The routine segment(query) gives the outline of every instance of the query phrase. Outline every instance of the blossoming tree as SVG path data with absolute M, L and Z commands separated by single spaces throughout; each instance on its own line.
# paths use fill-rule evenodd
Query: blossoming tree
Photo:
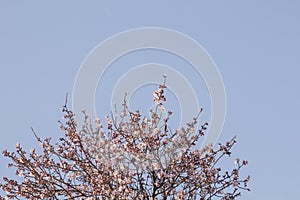
M 6 192 L 6 196 L 0 198 L 15 199 L 97 199 L 101 200 L 120 199 L 153 200 L 157 199 L 170 200 L 179 200 L 234 199 L 241 194 L 241 190 L 249 190 L 247 184 L 250 178 L 240 178 L 239 174 L 240 170 L 248 162 L 235 159 L 235 166 L 232 170 L 224 171 L 218 166 L 220 159 L 231 155 L 231 149 L 236 142 L 235 138 L 224 144 L 220 144 L 215 149 L 211 144 L 199 150 L 196 143 L 208 127 L 206 121 L 198 130 L 198 121 L 200 113 L 185 127 L 173 131 L 168 128 L 168 121 L 173 112 L 166 112 L 163 103 L 166 99 L 164 95 L 165 82 L 154 92 L 155 109 L 150 111 L 150 116 L 142 117 L 138 111 L 134 112 L 129 111 L 124 97 L 123 110 L 118 116 L 106 117 L 106 123 L 102 124 L 100 120 L 96 119 L 94 125 L 86 113 L 82 128 L 76 125 L 73 112 L 64 105 L 63 109 L 65 121 L 60 122 L 61 128 L 65 133 L 64 137 L 59 138 L 59 143 L 52 144 L 50 138 L 41 139 L 33 132 L 42 149 L 40 155 L 34 148 L 28 153 L 17 143 L 15 152 L 3 151 L 3 155 L 11 160 L 8 166 L 16 168 L 16 175 L 20 177 L 19 181 L 3 177 L 4 182 L 0 184 L 0 188 Z M 164 118 L 162 112 L 168 113 Z

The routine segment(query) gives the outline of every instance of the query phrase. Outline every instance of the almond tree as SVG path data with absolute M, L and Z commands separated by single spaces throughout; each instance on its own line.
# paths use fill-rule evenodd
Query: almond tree
M 16 175 L 20 177 L 19 181 L 3 177 L 4 182 L 0 184 L 0 188 L 6 192 L 6 196 L 0 199 L 96 199 L 102 200 L 117 199 L 141 199 L 152 200 L 156 199 L 171 200 L 183 200 L 234 199 L 241 195 L 241 191 L 248 190 L 247 184 L 251 177 L 240 178 L 239 174 L 240 170 L 248 162 L 235 159 L 235 167 L 231 170 L 223 171 L 218 164 L 221 159 L 231 155 L 231 149 L 236 142 L 235 138 L 224 144 L 220 144 L 215 149 L 211 144 L 199 150 L 196 144 L 207 128 L 208 123 L 204 122 L 198 130 L 198 120 L 201 112 L 185 127 L 173 131 L 168 128 L 168 121 L 173 112 L 166 112 L 163 103 L 166 99 L 164 95 L 165 80 L 154 93 L 155 110 L 150 110 L 150 116 L 142 118 L 141 114 L 137 111 L 133 112 L 129 111 L 125 96 L 122 112 L 106 118 L 105 126 L 98 118 L 93 123 L 84 111 L 85 120 L 82 127 L 77 127 L 73 112 L 67 108 L 66 103 L 63 107 L 65 121 L 60 122 L 60 127 L 65 133 L 56 144 L 51 144 L 51 138 L 42 139 L 32 130 L 34 135 L 42 150 L 40 154 L 35 149 L 31 149 L 28 153 L 17 143 L 15 152 L 3 151 L 3 155 L 11 160 L 8 166 L 16 168 Z M 162 117 L 163 113 L 167 113 L 167 117 Z

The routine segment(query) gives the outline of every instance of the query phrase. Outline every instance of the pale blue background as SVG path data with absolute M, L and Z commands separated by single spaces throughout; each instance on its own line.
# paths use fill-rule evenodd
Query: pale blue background
M 221 141 L 225 141 L 238 134 L 238 142 L 233 155 L 248 159 L 250 164 L 242 173 L 252 175 L 251 193 L 245 193 L 240 199 L 277 199 L 298 199 L 299 173 L 299 148 L 300 96 L 299 91 L 300 77 L 299 73 L 300 33 L 299 21 L 300 17 L 300 2 L 295 0 L 283 1 L 276 0 L 260 1 L 205 1 L 153 1 L 149 2 L 135 1 L 86 1 L 53 1 L 49 2 L 33 1 L 20 2 L 1 0 L 0 5 L 0 89 L 1 93 L 0 104 L 1 115 L 0 119 L 1 135 L 0 149 L 13 149 L 15 143 L 20 142 L 27 148 L 37 147 L 29 127 L 34 127 L 41 136 L 59 137 L 57 121 L 61 116 L 60 110 L 67 92 L 71 93 L 78 68 L 85 57 L 97 44 L 113 34 L 133 28 L 149 26 L 156 26 L 174 29 L 189 35 L 205 47 L 216 63 L 223 77 L 228 99 L 227 116 Z M 14 172 L 6 169 L 7 160 L 0 157 L 0 177 Z M 208 97 L 203 97 L 204 106 L 209 112 Z M 166 62 L 163 56 L 156 56 L 157 61 Z M 108 77 L 106 82 L 108 89 L 112 83 Z M 123 65 L 128 64 L 125 59 Z M 172 58 L 167 56 L 167 60 Z

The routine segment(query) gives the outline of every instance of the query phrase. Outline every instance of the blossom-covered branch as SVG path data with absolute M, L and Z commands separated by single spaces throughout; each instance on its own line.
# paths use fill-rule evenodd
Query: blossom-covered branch
M 122 113 L 106 118 L 104 125 L 98 117 L 93 123 L 84 111 L 85 119 L 82 127 L 77 127 L 73 112 L 64 105 L 63 109 L 65 121 L 60 123 L 61 128 L 65 133 L 56 144 L 51 144 L 51 138 L 41 139 L 33 132 L 42 149 L 42 153 L 38 154 L 36 150 L 32 148 L 28 154 L 18 143 L 14 152 L 3 151 L 3 155 L 11 160 L 9 167 L 16 168 L 16 175 L 21 177 L 21 182 L 3 177 L 4 182 L 0 184 L 0 188 L 6 192 L 6 199 L 19 199 L 23 198 L 30 199 L 96 199 L 102 200 L 117 199 L 144 199 L 148 200 L 161 199 L 165 200 L 224 199 L 234 199 L 241 194 L 241 190 L 250 190 L 247 186 L 249 176 L 242 179 L 239 174 L 241 168 L 247 164 L 247 160 L 235 159 L 236 166 L 232 170 L 224 171 L 218 166 L 221 159 L 231 155 L 231 149 L 236 142 L 235 138 L 224 144 L 220 144 L 215 149 L 211 144 L 202 149 L 197 149 L 197 142 L 203 136 L 208 124 L 204 122 L 198 130 L 198 122 L 201 112 L 189 123 L 185 127 L 172 131 L 168 127 L 168 121 L 172 114 L 164 108 L 163 104 L 166 100 L 164 93 L 166 86 L 164 81 L 153 94 L 156 105 L 155 109 L 150 110 L 150 116 L 143 117 L 138 111 L 133 112 L 128 109 L 126 98 L 124 98 Z M 163 118 L 165 112 L 167 117 Z

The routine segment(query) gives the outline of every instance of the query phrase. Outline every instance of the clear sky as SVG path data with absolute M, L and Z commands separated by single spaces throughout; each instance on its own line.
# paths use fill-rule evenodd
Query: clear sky
M 65 1 L 34 1 L 0 1 L 0 107 L 1 113 L 0 118 L 1 132 L 0 149 L 12 149 L 18 141 L 27 149 L 37 146 L 30 131 L 32 125 L 42 138 L 48 136 L 55 138 L 60 135 L 57 120 L 61 118 L 61 107 L 64 103 L 66 91 L 71 94 L 78 69 L 85 58 L 94 47 L 110 36 L 129 29 L 152 26 L 173 29 L 189 35 L 205 48 L 217 65 L 223 79 L 227 96 L 227 112 L 225 124 L 220 141 L 223 142 L 238 134 L 238 141 L 233 156 L 248 159 L 249 165 L 242 172 L 252 176 L 251 188 L 252 192 L 244 194 L 241 199 L 251 200 L 256 199 L 296 199 L 298 195 L 300 158 L 299 153 L 300 94 L 299 90 L 300 80 L 300 24 L 300 3 L 294 0 L 284 1 L 275 0 L 232 1 L 151 1 L 147 2 L 137 1 Z M 152 61 L 176 66 L 186 64 L 179 59 L 161 52 L 143 51 L 121 59 L 108 71 L 104 80 L 98 84 L 96 100 L 107 100 L 116 79 L 132 66 Z M 210 109 L 208 92 L 195 82 L 196 78 L 187 65 L 182 72 L 198 91 L 202 91 L 200 104 L 206 112 L 203 118 L 208 118 Z M 7 160 L 0 157 L 0 177 L 14 172 L 6 169 Z M 141 89 L 132 104 L 143 107 L 146 99 Z M 126 66 L 120 72 L 118 65 Z M 99 111 L 102 105 L 95 105 Z M 107 110 L 98 112 L 107 114 Z M 143 87 L 150 91 L 151 87 Z

